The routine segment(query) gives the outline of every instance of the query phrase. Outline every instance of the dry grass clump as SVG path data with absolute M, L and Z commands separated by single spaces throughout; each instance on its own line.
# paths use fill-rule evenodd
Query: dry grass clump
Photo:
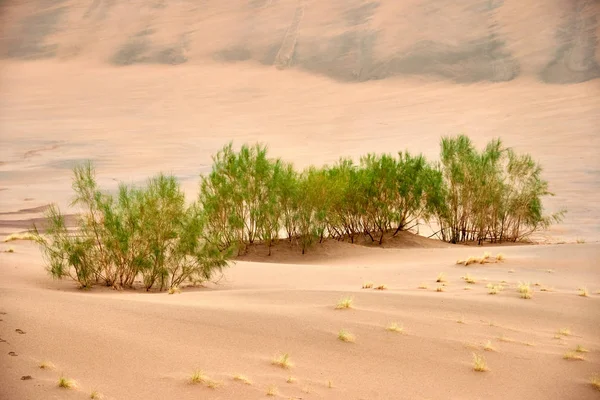
M 14 253 L 14 248 L 11 247 L 6 250 L 3 251 L 6 253 Z
M 399 333 L 404 333 L 404 328 L 395 322 L 391 322 L 386 328 L 387 331 Z
M 344 297 L 340 299 L 336 305 L 335 309 L 348 309 L 352 307 L 353 299 L 350 297 Z
M 473 284 L 477 283 L 476 279 L 473 277 L 469 275 L 471 274 L 466 274 L 466 275 L 462 277 L 465 282 L 469 284 Z
M 475 353 L 473 353 L 473 370 L 479 372 L 483 372 L 488 370 L 486 362 L 484 357 Z
M 491 341 L 489 339 L 483 347 L 484 350 L 487 351 L 496 351 L 496 350 L 493 346 Z
M 369 289 L 373 288 L 373 282 L 365 282 L 364 284 L 363 282 L 362 289 Z
M 581 345 L 577 345 L 576 350 L 575 348 L 575 352 L 582 353 L 586 353 L 589 351 Z
M 206 382 L 206 386 L 211 389 L 215 389 L 220 387 L 221 385 L 222 387 L 222 382 L 213 380 L 209 380 Z
M 421 283 L 418 287 L 418 289 L 428 289 L 428 285 L 424 283 Z
M 181 293 L 181 289 L 177 286 L 173 286 L 168 289 L 168 294 L 172 295 L 173 294 L 177 294 Z
M 496 285 L 488 284 L 487 286 L 488 290 L 488 294 L 493 295 L 495 295 L 502 291 L 502 286 L 500 285 Z
M 439 273 L 436 279 L 436 282 L 440 283 L 447 282 L 446 277 L 445 279 L 445 275 L 442 271 L 441 273 Z
M 588 297 L 589 295 L 588 291 L 586 287 L 582 287 L 578 289 L 578 295 L 582 297 Z
M 519 293 L 521 298 L 526 299 L 531 299 L 532 297 L 533 291 L 531 288 L 530 284 L 528 283 L 519 282 L 517 288 L 518 293 Z
M 584 356 L 579 353 L 573 351 L 569 351 L 571 352 L 568 352 L 563 355 L 563 359 L 570 360 L 580 360 L 580 361 L 584 360 Z
M 244 375 L 240 374 L 233 376 L 233 380 L 243 383 L 247 385 L 251 385 L 252 384 L 251 380 Z
M 47 361 L 43 361 L 39 364 L 39 368 L 42 369 L 46 369 L 50 370 L 55 368 L 55 367 L 52 362 Z
M 507 337 L 503 334 L 497 338 L 499 341 L 506 342 L 514 342 L 514 339 Z
M 444 286 L 439 286 L 436 288 L 436 292 L 445 292 L 445 290 Z
M 73 389 L 77 387 L 77 385 L 75 381 L 71 379 L 61 376 L 58 381 L 58 387 L 68 389 Z
M 571 334 L 571 332 L 569 328 L 562 328 L 556 333 L 560 336 L 570 336 Z
M 461 264 L 467 266 L 471 264 L 479 264 L 494 263 L 499 262 L 505 260 L 505 256 L 499 252 L 494 258 L 490 252 L 484 252 L 482 256 L 480 257 L 469 256 L 467 259 L 461 260 L 457 260 L 456 264 Z
M 378 285 L 373 288 L 376 290 L 385 290 L 387 289 L 386 285 L 382 284 L 380 285 Z
M 596 375 L 590 378 L 590 382 L 593 388 L 597 389 L 595 390 L 600 390 L 600 376 Z
M 97 391 L 95 390 L 93 390 L 90 394 L 90 399 L 99 400 L 101 400 L 105 397 Z
M 297 379 L 291 376 L 289 376 L 286 380 L 287 383 L 291 384 L 297 382 Z
M 4 242 L 16 241 L 17 240 L 28 240 L 35 241 L 36 239 L 34 235 L 28 232 L 25 232 L 21 233 L 14 233 L 7 236 L 4 240 Z
M 200 370 L 195 370 L 192 374 L 189 379 L 190 383 L 193 384 L 203 384 L 207 383 L 210 379 Z
M 341 329 L 338 334 L 338 339 L 344 342 L 349 342 L 351 343 L 355 341 L 355 336 L 349 332 L 343 329 Z
M 293 365 L 294 364 L 290 361 L 289 354 L 286 353 L 276 357 L 271 361 L 272 365 L 275 365 L 285 369 L 290 369 Z
M 271 385 L 267 388 L 266 395 L 269 396 L 276 396 L 278 392 L 277 389 L 277 387 L 273 385 Z

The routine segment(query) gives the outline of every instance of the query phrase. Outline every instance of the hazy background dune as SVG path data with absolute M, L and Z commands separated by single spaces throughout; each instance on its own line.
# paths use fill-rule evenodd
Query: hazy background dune
M 2 251 L 14 246 L 15 254 L 0 253 L 0 399 L 87 398 L 94 387 L 113 399 L 178 398 L 261 398 L 272 383 L 287 397 L 360 399 L 593 398 L 588 376 L 600 372 L 598 243 L 600 232 L 600 2 L 591 0 L 432 0 L 230 1 L 4 0 L 0 2 L 0 236 L 25 229 L 40 218 L 45 205 L 55 201 L 69 214 L 71 167 L 86 158 L 95 161 L 101 186 L 114 189 L 118 181 L 141 182 L 160 170 L 178 175 L 191 199 L 197 193 L 198 175 L 210 171 L 211 155 L 228 142 L 264 142 L 272 154 L 294 162 L 298 167 L 335 162 L 339 157 L 408 150 L 437 160 L 440 136 L 467 133 L 480 147 L 494 137 L 540 161 L 555 197 L 546 200 L 548 211 L 568 210 L 564 221 L 537 239 L 551 243 L 584 241 L 588 244 L 506 248 L 507 263 L 468 269 L 480 280 L 470 292 L 463 289 L 464 271 L 453 262 L 481 250 L 406 239 L 402 249 L 359 248 L 333 243 L 318 247 L 305 258 L 284 249 L 268 260 L 256 253 L 228 270 L 220 283 L 174 296 L 95 289 L 89 293 L 76 291 L 72 282 L 54 282 L 45 274 L 38 250 L 30 242 L 0 243 Z M 490 339 L 499 351 L 486 353 L 491 372 L 477 376 L 471 369 L 471 355 Z M 185 381 L 196 367 L 226 384 L 216 391 L 188 386 Z M 536 292 L 532 300 L 519 300 L 515 287 L 519 281 L 537 282 L 554 292 Z M 289 373 L 269 365 L 273 354 L 289 351 L 298 366 Z M 66 392 L 54 387 L 61 372 L 80 381 L 80 391 Z M 344 315 L 332 310 L 336 301 L 346 293 L 355 297 L 356 309 Z M 585 362 L 562 360 L 562 355 L 579 343 L 590 350 Z M 357 343 L 347 346 L 335 338 L 343 326 L 357 335 Z M 408 335 L 397 337 L 383 329 L 391 320 L 404 324 Z M 489 297 L 484 285 L 507 280 L 506 292 Z M 361 291 L 365 279 L 387 284 L 388 292 Z M 446 293 L 436 293 L 435 276 L 445 271 L 450 281 Z M 245 373 L 256 383 L 251 388 L 231 382 L 231 374 Z M 572 338 L 553 339 L 558 328 L 571 328 Z M 56 370 L 42 371 L 36 366 L 45 359 L 57 364 Z M 577 287 L 589 287 L 590 297 L 577 296 Z M 290 373 L 298 378 L 296 386 L 284 383 Z M 429 289 L 416 289 L 424 281 Z

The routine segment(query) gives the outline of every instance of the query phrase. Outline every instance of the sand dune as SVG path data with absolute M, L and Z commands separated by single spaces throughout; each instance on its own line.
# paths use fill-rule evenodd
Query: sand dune
M 505 248 L 506 262 L 465 267 L 454 265 L 455 259 L 472 254 L 472 248 L 396 250 L 365 249 L 355 255 L 344 249 L 304 264 L 272 264 L 240 262 L 226 272 L 219 284 L 200 289 L 185 289 L 182 294 L 121 293 L 99 289 L 79 293 L 70 282 L 53 282 L 44 275 L 38 256 L 30 244 L 18 244 L 16 254 L 1 254 L 3 266 L 1 278 L 2 338 L 2 398 L 82 398 L 94 388 L 111 398 L 262 398 L 270 385 L 275 385 L 283 397 L 373 399 L 414 398 L 594 398 L 587 379 L 598 370 L 600 342 L 597 335 L 599 294 L 579 297 L 576 288 L 585 284 L 591 292 L 600 288 L 596 265 L 600 250 L 597 245 L 530 246 Z M 213 389 L 186 383 L 197 367 L 224 386 Z M 532 300 L 520 299 L 515 287 L 518 281 L 536 282 L 553 291 L 543 292 L 535 286 Z M 60 373 L 79 382 L 80 389 L 69 395 L 55 386 Z M 580 344 L 590 351 L 582 362 L 563 360 L 562 355 Z M 289 353 L 294 366 L 286 371 L 270 364 L 271 358 L 280 353 Z M 484 355 L 490 371 L 480 374 L 471 370 L 472 352 Z M 507 281 L 507 289 L 494 296 L 487 294 L 486 283 Z M 342 327 L 356 336 L 355 343 L 341 343 L 336 336 Z M 353 309 L 334 310 L 341 296 L 353 296 Z M 436 276 L 443 271 L 448 282 L 444 293 L 436 292 Z M 385 291 L 360 289 L 364 281 L 386 284 Z M 395 321 L 405 329 L 404 334 L 389 332 L 384 327 Z M 252 380 L 252 386 L 233 381 L 234 374 L 243 374 Z M 53 370 L 39 370 L 38 363 L 49 360 L 57 367 Z M 569 328 L 572 334 L 561 339 L 553 338 L 561 328 Z M 460 278 L 468 273 L 479 281 L 469 286 Z M 488 339 L 497 351 L 482 350 Z M 19 381 L 22 375 L 33 375 L 33 382 Z M 289 375 L 297 379 L 296 384 L 285 383 Z M 7 356 L 8 350 L 19 354 L 15 357 Z M 424 282 L 429 289 L 417 289 Z
M 285 158 L 299 167 L 332 163 L 342 156 L 358 157 L 368 152 L 412 151 L 437 160 L 440 136 L 467 133 L 479 146 L 496 137 L 539 161 L 555 195 L 544 203 L 549 212 L 567 208 L 565 221 L 534 239 L 550 245 L 489 247 L 484 250 L 506 254 L 504 263 L 461 266 L 455 260 L 483 253 L 482 248 L 450 245 L 405 233 L 382 248 L 326 241 L 304 256 L 281 244 L 270 258 L 260 246 L 231 265 L 217 283 L 185 288 L 181 294 L 120 292 L 98 287 L 86 292 L 77 290 L 74 283 L 49 279 L 37 247 L 26 240 L 0 244 L 0 399 L 84 399 L 95 389 L 107 399 L 262 399 L 273 385 L 279 398 L 376 399 L 589 399 L 597 397 L 589 377 L 600 373 L 599 304 L 600 215 L 598 150 L 600 146 L 600 4 L 596 1 L 354 1 L 143 1 L 7 0 L 0 3 L 0 237 L 26 230 L 33 222 L 40 223 L 45 205 L 55 202 L 71 215 L 71 167 L 86 158 L 95 161 L 101 186 L 114 189 L 119 181 L 139 183 L 158 171 L 172 172 L 181 180 L 189 199 L 197 195 L 198 175 L 210 171 L 211 155 L 227 143 L 265 142 L 273 156 Z M 197 368 L 222 385 L 214 389 L 188 381 Z M 274 355 L 288 353 L 294 366 L 287 371 L 271 364 Z M 579 344 L 588 350 L 583 361 L 562 359 Z M 472 370 L 473 353 L 485 356 L 489 372 Z M 70 391 L 56 387 L 60 375 L 76 380 L 79 388 Z M 530 282 L 533 298 L 520 299 L 517 283 Z M 333 309 L 343 296 L 353 297 L 352 310 Z M 353 344 L 337 340 L 341 328 L 356 336 Z M 365 281 L 386 286 L 387 290 L 361 289 Z M 488 294 L 487 284 L 506 287 L 496 295 Z M 393 322 L 404 328 L 403 334 L 384 329 Z M 249 377 L 251 386 L 232 379 L 237 373 Z M 53 369 L 39 369 L 41 362 L 52 363 Z M 587 287 L 588 297 L 579 296 L 579 287 Z M 444 272 L 446 287 L 435 279 Z M 484 350 L 488 340 L 495 351 Z M 476 283 L 464 282 L 467 273 Z M 566 327 L 571 335 L 557 334 Z

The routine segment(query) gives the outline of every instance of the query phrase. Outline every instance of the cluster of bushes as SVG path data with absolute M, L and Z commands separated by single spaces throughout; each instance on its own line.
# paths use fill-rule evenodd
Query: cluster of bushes
M 218 248 L 205 226 L 204 215 L 197 202 L 186 206 L 184 195 L 176 178 L 160 174 L 150 180 L 145 188 L 138 188 L 121 184 L 116 195 L 105 193 L 98 188 L 93 167 L 89 162 L 74 169 L 73 188 L 76 194 L 72 205 L 79 205 L 82 209 L 77 230 L 71 230 L 66 226 L 64 217 L 56 206 L 52 206 L 46 211 L 47 223 L 43 235 L 35 226 L 33 233 L 45 256 L 50 274 L 56 278 L 69 277 L 77 281 L 82 287 L 87 288 L 99 283 L 115 287 L 132 287 L 136 278 L 141 278 L 145 289 L 157 288 L 161 290 L 176 287 L 185 281 L 200 282 L 209 280 L 214 272 L 226 266 L 231 253 L 230 249 Z
M 431 224 L 440 239 L 454 243 L 473 241 L 518 241 L 560 219 L 563 214 L 543 215 L 542 197 L 550 194 L 547 182 L 541 179 L 541 168 L 527 155 L 518 155 L 495 139 L 480 153 L 466 136 L 441 139 L 441 162 L 433 164 L 420 155 L 414 156 L 408 153 L 367 155 L 356 162 L 345 157 L 333 165 L 296 171 L 290 163 L 268 157 L 266 147 L 259 145 L 244 145 L 236 152 L 230 143 L 214 155 L 212 171 L 201 179 L 199 197 L 189 206 L 175 177 L 162 175 L 152 178 L 143 189 L 120 184 L 117 195 L 102 192 L 97 186 L 92 164 L 75 167 L 73 186 L 76 196 L 74 203 L 83 207 L 78 229 L 69 231 L 59 210 L 53 206 L 47 211 L 48 227 L 44 234 L 33 231 L 47 259 L 50 273 L 56 277 L 70 276 L 86 288 L 100 282 L 110 286 L 131 287 L 139 276 L 147 289 L 175 287 L 186 281 L 202 282 L 227 265 L 227 259 L 236 253 L 244 254 L 253 243 L 266 244 L 269 250 L 280 240 L 287 240 L 299 246 L 303 254 L 316 242 L 331 239 L 353 242 L 359 237 L 381 244 L 386 236 L 414 228 L 423 223 Z
M 236 153 L 230 144 L 215 155 L 212 173 L 202 178 L 199 202 L 206 215 L 209 229 L 220 234 L 220 248 L 235 246 L 241 253 L 257 240 L 270 246 L 283 234 L 288 240 L 299 244 L 303 253 L 315 242 L 330 238 L 354 242 L 357 235 L 365 235 L 381 244 L 385 233 L 391 231 L 397 232 L 414 227 L 420 220 L 430 218 L 443 201 L 441 194 L 442 174 L 422 157 L 401 153 L 397 156 L 370 154 L 361 158 L 358 164 L 349 159 L 342 159 L 331 167 L 317 168 L 311 167 L 301 172 L 295 171 L 291 164 L 268 158 L 266 148 L 260 145 L 244 146 Z
M 541 167 L 528 155 L 516 155 L 513 150 L 503 147 L 499 140 L 494 140 L 480 153 L 468 137 L 442 138 L 441 163 L 432 164 L 423 157 L 400 152 L 396 155 L 366 155 L 356 163 L 344 157 L 332 166 L 320 168 L 311 167 L 300 172 L 281 160 L 268 158 L 266 147 L 245 145 L 237 152 L 228 144 L 214 158 L 213 172 L 202 178 L 199 202 L 206 215 L 208 227 L 219 236 L 218 246 L 223 249 L 233 246 L 241 253 L 257 241 L 268 245 L 269 251 L 276 240 L 282 236 L 300 245 L 303 253 L 315 242 L 329 238 L 354 242 L 359 234 L 381 244 L 386 234 L 396 235 L 400 231 L 417 227 L 420 223 L 431 223 L 442 240 L 454 243 L 473 241 L 518 241 L 560 219 L 563 214 L 543 215 L 542 197 L 550 194 L 547 182 L 541 179 Z

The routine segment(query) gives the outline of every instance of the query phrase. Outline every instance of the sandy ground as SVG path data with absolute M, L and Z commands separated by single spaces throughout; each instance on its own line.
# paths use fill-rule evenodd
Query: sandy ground
M 600 201 L 600 66 L 600 3 L 592 1 L 390 1 L 370 2 L 333 0 L 329 2 L 255 0 L 246 2 L 86 1 L 8 1 L 0 2 L 0 238 L 41 221 L 43 208 L 54 201 L 69 215 L 71 168 L 84 159 L 95 161 L 101 186 L 115 189 L 117 182 L 140 183 L 159 170 L 176 174 L 190 199 L 197 195 L 198 175 L 210 171 L 211 155 L 228 142 L 268 144 L 271 154 L 293 162 L 298 167 L 335 162 L 342 155 L 356 158 L 368 152 L 421 152 L 436 161 L 441 136 L 466 133 L 481 147 L 493 137 L 539 161 L 555 196 L 544 201 L 549 213 L 567 208 L 565 221 L 536 238 L 543 245 L 490 247 L 485 250 L 506 254 L 504 263 L 463 267 L 455 260 L 481 254 L 484 249 L 433 242 L 408 234 L 383 249 L 328 242 L 305 255 L 281 245 L 270 258 L 259 248 L 228 268 L 218 282 L 173 295 L 97 288 L 83 293 L 69 281 L 52 281 L 34 244 L 21 241 L 0 244 L 0 400 L 89 398 L 94 389 L 109 399 L 259 399 L 274 385 L 280 398 L 315 399 L 598 399 L 588 380 L 600 371 Z M 187 382 L 196 368 L 222 385 L 214 389 Z M 289 371 L 271 365 L 272 357 L 288 352 L 294 365 Z M 562 359 L 579 344 L 588 350 L 583 361 Z M 79 388 L 69 391 L 56 387 L 60 375 L 76 380 Z M 485 356 L 489 372 L 472 370 L 473 353 Z M 531 282 L 533 299 L 519 299 L 517 283 Z M 336 338 L 341 328 L 357 336 L 354 343 L 343 343 Z M 343 296 L 353 297 L 352 310 L 333 309 Z M 387 285 L 387 290 L 360 289 L 366 281 Z M 505 290 L 490 296 L 485 285 L 503 283 Z M 394 321 L 404 328 L 403 335 L 384 329 Z M 237 373 L 249 377 L 251 386 L 232 380 Z M 443 271 L 447 281 L 441 293 L 436 278 Z M 468 272 L 477 282 L 469 285 L 462 279 Z M 53 369 L 39 369 L 41 362 L 52 363 Z M 580 287 L 587 287 L 588 297 L 578 296 Z M 494 352 L 482 349 L 489 340 Z
M 227 271 L 219 283 L 173 295 L 114 291 L 96 288 L 88 292 L 77 291 L 72 283 L 50 280 L 45 274 L 33 243 L 15 242 L 13 254 L 0 254 L 0 338 L 0 370 L 0 399 L 87 398 L 93 389 L 112 399 L 178 398 L 233 399 L 264 398 L 269 386 L 276 386 L 280 398 L 377 399 L 504 399 L 508 398 L 563 399 L 590 399 L 599 396 L 589 384 L 589 378 L 600 370 L 600 313 L 600 278 L 598 272 L 599 244 L 503 247 L 506 262 L 465 267 L 454 265 L 455 259 L 473 255 L 477 249 L 461 247 L 425 249 L 377 249 L 328 246 L 326 257 L 294 263 L 239 262 Z M 196 368 L 223 384 L 216 390 L 186 382 Z M 520 280 L 535 283 L 532 300 L 520 299 L 515 287 Z M 270 364 L 272 357 L 287 352 L 294 365 L 289 371 Z M 484 355 L 490 371 L 481 373 L 472 370 L 472 353 Z M 55 387 L 61 375 L 77 380 L 80 389 L 70 391 Z M 585 346 L 584 361 L 567 361 L 562 356 L 579 345 Z M 487 294 L 486 283 L 508 282 L 505 290 L 494 296 Z M 337 301 L 346 295 L 353 298 L 352 310 L 334 310 Z M 356 335 L 355 343 L 343 343 L 336 338 L 342 328 Z M 387 285 L 387 290 L 360 289 L 365 281 Z M 447 281 L 444 292 L 437 292 L 437 275 L 443 271 Z M 386 326 L 394 321 L 404 328 L 403 334 L 386 331 Z M 231 378 L 242 373 L 253 382 L 247 386 Z M 52 362 L 55 369 L 42 370 L 37 367 L 42 361 Z M 577 287 L 587 286 L 590 297 L 578 296 Z M 554 338 L 559 329 L 568 328 L 572 335 Z M 468 273 L 478 281 L 469 285 L 461 278 Z M 481 349 L 489 340 L 495 351 Z M 286 383 L 290 375 L 298 381 Z M 19 380 L 29 374 L 33 380 Z

